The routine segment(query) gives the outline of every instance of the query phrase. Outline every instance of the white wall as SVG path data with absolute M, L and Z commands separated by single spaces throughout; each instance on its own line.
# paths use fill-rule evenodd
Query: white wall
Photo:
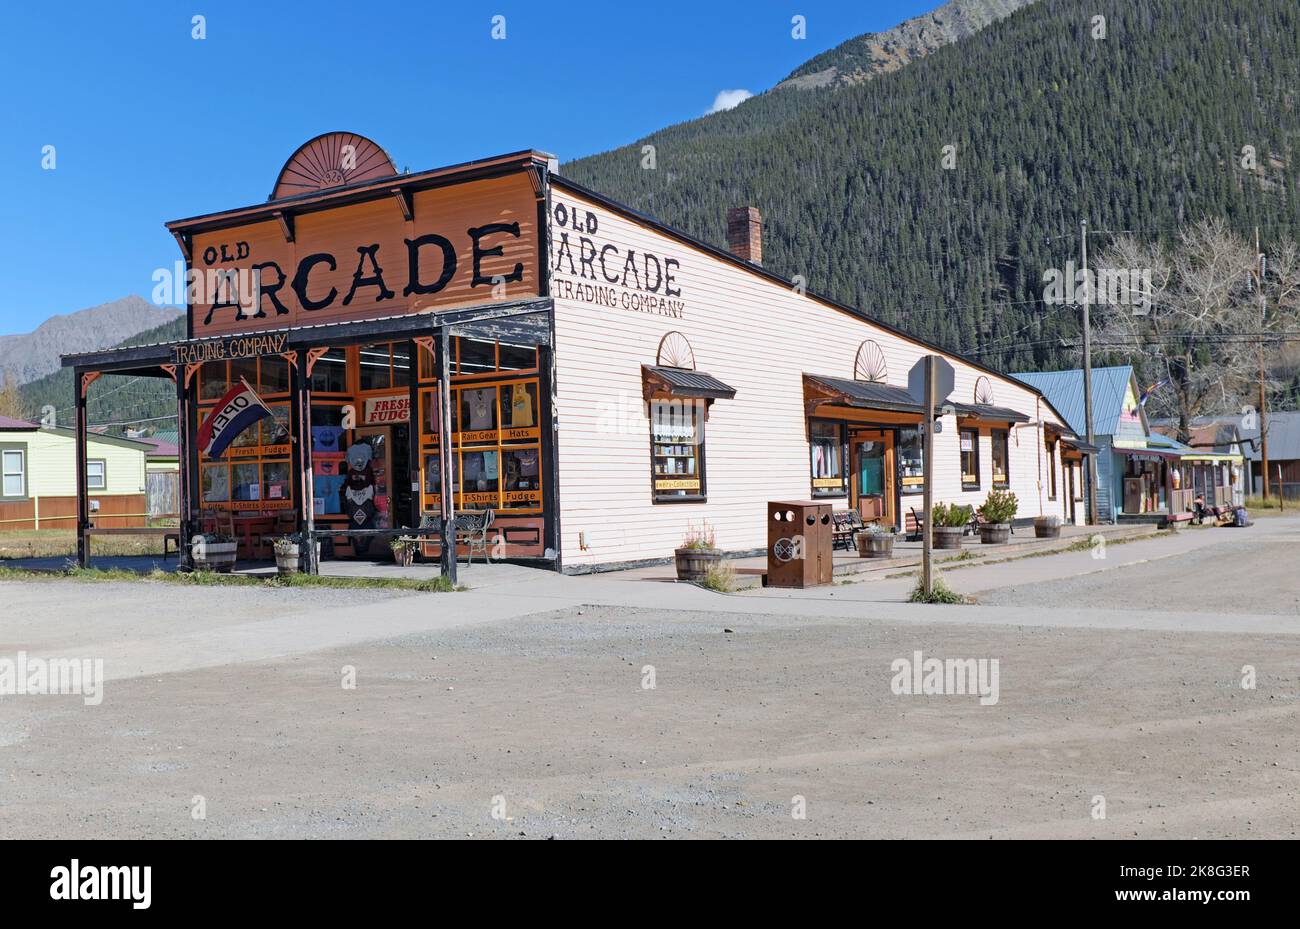
M 865 338 L 877 341 L 887 361 L 889 384 L 905 387 L 908 369 L 930 349 L 746 270 L 557 186 L 552 189 L 550 260 L 555 303 L 559 477 L 564 567 L 570 569 L 603 563 L 670 557 L 690 522 L 706 519 L 715 526 L 719 546 L 730 551 L 766 547 L 766 501 L 779 499 L 806 500 L 811 494 L 802 373 L 852 378 L 858 347 Z M 697 367 L 737 389 L 735 399 L 713 404 L 706 431 L 707 503 L 652 503 L 648 418 L 642 395 L 641 364 L 654 364 L 660 339 L 674 329 L 684 334 L 693 348 Z M 1041 420 L 1060 423 L 1033 391 L 948 355 L 956 371 L 953 401 L 972 403 L 977 378 L 989 376 L 997 404 L 1028 414 L 1032 423 L 1011 428 L 1010 477 L 1022 517 L 1047 512 L 1062 514 L 1064 493 L 1048 503 Z M 979 503 L 992 486 L 991 444 L 986 430 L 980 435 L 982 491 L 961 492 L 957 424 L 949 415 L 936 444 L 936 500 Z M 624 302 L 647 293 L 630 276 L 622 287 L 624 263 L 630 249 L 639 266 L 648 251 L 663 265 L 675 258 L 673 287 L 681 290 L 668 314 L 631 309 Z M 587 287 L 601 287 L 617 304 L 612 307 L 589 303 Z M 604 249 L 606 269 L 595 259 L 584 268 L 578 257 Z M 588 213 L 595 218 L 596 230 L 588 233 Z

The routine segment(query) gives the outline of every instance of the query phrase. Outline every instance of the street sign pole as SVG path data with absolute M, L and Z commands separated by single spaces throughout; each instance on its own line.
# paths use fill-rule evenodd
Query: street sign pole
M 934 434 L 935 380 L 935 355 L 925 356 L 923 440 L 923 509 L 924 513 L 923 542 L 922 585 L 924 595 L 928 599 L 932 592 L 932 486 Z

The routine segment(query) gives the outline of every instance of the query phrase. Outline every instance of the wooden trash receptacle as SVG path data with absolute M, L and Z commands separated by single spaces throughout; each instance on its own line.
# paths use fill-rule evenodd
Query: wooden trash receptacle
M 831 504 L 811 501 L 769 502 L 767 520 L 768 568 L 765 580 L 766 587 L 803 588 L 832 583 L 833 563 L 833 528 Z

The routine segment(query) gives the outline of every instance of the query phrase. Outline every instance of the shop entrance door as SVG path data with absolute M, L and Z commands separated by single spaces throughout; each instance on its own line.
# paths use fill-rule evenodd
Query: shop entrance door
M 411 504 L 409 438 L 409 424 L 396 424 L 389 426 L 360 427 L 355 432 L 353 441 L 347 451 L 343 489 L 343 511 L 349 517 L 349 529 L 386 529 L 400 527 L 410 522 Z M 352 548 L 358 556 L 373 556 L 387 553 L 388 540 L 378 541 L 357 539 Z
M 886 525 L 896 525 L 894 434 L 892 430 L 852 430 L 850 435 L 853 475 L 853 502 L 865 523 L 880 522 Z

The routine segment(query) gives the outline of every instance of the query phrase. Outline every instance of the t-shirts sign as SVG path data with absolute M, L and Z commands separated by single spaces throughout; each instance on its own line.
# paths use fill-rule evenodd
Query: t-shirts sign
M 373 397 L 365 399 L 364 414 L 364 424 L 369 425 L 379 425 L 408 422 L 410 414 L 410 404 L 408 394 L 383 397 Z

